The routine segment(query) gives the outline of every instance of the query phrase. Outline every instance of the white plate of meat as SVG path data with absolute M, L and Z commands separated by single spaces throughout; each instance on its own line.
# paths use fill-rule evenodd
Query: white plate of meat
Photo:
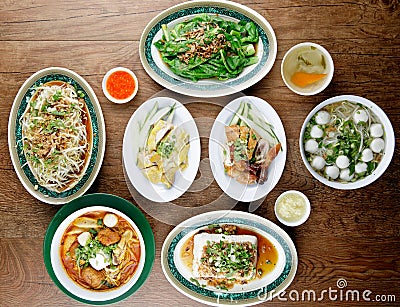
M 283 173 L 287 151 L 286 138 L 283 125 L 278 115 L 271 105 L 261 98 L 250 96 L 243 96 L 232 101 L 218 114 L 212 129 L 209 142 L 209 155 L 212 172 L 219 186 L 228 196 L 239 201 L 249 202 L 254 201 L 266 196 L 275 186 Z

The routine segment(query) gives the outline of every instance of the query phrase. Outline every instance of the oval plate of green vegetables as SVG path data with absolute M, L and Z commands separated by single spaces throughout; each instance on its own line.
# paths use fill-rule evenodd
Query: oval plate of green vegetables
M 142 65 L 151 78 L 164 87 L 179 93 L 197 97 L 217 97 L 236 93 L 253 85 L 265 77 L 272 67 L 276 58 L 277 48 L 276 36 L 271 26 L 264 17 L 246 6 L 229 1 L 200 1 L 187 2 L 174 6 L 157 15 L 147 26 L 142 35 L 139 48 Z

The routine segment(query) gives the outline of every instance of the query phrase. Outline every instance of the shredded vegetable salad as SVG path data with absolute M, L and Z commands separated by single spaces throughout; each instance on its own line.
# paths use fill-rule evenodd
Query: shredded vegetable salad
M 88 134 L 86 125 L 88 121 L 85 102 L 83 98 L 85 94 L 67 83 L 59 81 L 53 81 L 37 87 L 35 92 L 32 96 L 25 112 L 21 119 L 23 148 L 30 169 L 40 185 L 50 190 L 60 192 L 70 189 L 77 183 L 82 176 L 89 148 Z
M 341 101 L 326 106 L 317 112 L 311 119 L 307 125 L 304 136 L 304 147 L 307 159 L 311 166 L 322 176 L 332 181 L 347 182 L 353 182 L 363 178 L 369 175 L 375 170 L 382 158 L 385 146 L 384 133 L 383 126 L 375 114 L 368 108 L 361 104 L 357 104 L 349 101 Z

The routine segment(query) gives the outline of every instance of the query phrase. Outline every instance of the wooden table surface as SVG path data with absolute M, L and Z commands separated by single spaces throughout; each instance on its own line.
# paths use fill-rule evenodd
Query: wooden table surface
M 313 290 L 317 293 L 330 289 L 338 289 L 336 283 L 341 277 L 347 281 L 347 289 L 371 291 L 370 299 L 376 301 L 372 305 L 396 305 L 400 299 L 400 191 L 399 187 L 400 169 L 399 149 L 400 109 L 400 6 L 398 0 L 310 1 L 269 1 L 237 0 L 261 14 L 270 22 L 276 33 L 278 44 L 277 59 L 270 73 L 262 80 L 243 93 L 266 99 L 275 109 L 283 121 L 288 141 L 288 156 L 283 176 L 255 213 L 279 224 L 273 213 L 273 204 L 279 194 L 289 189 L 297 189 L 307 194 L 312 204 L 312 215 L 304 225 L 291 229 L 284 227 L 296 245 L 299 258 L 298 273 L 287 291 Z M 0 171 L 0 306 L 81 306 L 58 289 L 47 274 L 43 261 L 42 246 L 46 228 L 60 207 L 48 205 L 33 198 L 24 188 L 18 179 L 11 162 L 7 144 L 8 117 L 15 96 L 19 88 L 30 75 L 44 67 L 59 66 L 69 68 L 84 77 L 93 88 L 101 104 L 106 124 L 107 142 L 105 155 L 101 171 L 88 193 L 111 193 L 134 202 L 124 177 L 122 162 L 122 141 L 125 127 L 132 114 L 143 102 L 164 89 L 148 76 L 140 63 L 138 47 L 142 31 L 151 18 L 171 6 L 183 2 L 176 0 L 110 1 L 88 0 L 54 1 L 40 0 L 24 1 L 2 0 L 0 7 Z M 304 119 L 314 106 L 327 98 L 341 94 L 351 94 L 363 96 L 377 103 L 391 119 L 397 137 L 394 157 L 387 171 L 374 183 L 361 189 L 350 191 L 339 191 L 325 186 L 313 178 L 302 162 L 298 145 L 299 132 Z M 284 53 L 293 45 L 305 41 L 319 43 L 329 50 L 335 63 L 335 74 L 329 87 L 320 94 L 310 97 L 296 95 L 286 88 L 280 76 L 280 66 Z M 176 291 L 164 277 L 160 263 L 160 253 L 163 241 L 174 226 L 146 214 L 154 232 L 156 244 L 156 256 L 152 272 L 142 288 L 118 306 L 196 306 L 200 305 Z M 137 74 L 140 84 L 138 95 L 132 102 L 124 105 L 115 105 L 107 100 L 101 91 L 101 81 L 106 71 L 115 66 L 126 66 Z M 182 220 L 190 207 L 197 208 L 204 206 L 221 196 L 222 192 L 215 182 L 198 192 L 188 192 L 174 203 L 182 208 L 182 215 L 175 215 L 172 224 Z M 186 106 L 196 118 L 204 117 L 214 119 L 222 107 L 200 99 Z M 202 128 L 202 168 L 207 171 L 208 160 L 207 133 L 208 125 Z M 357 305 L 339 299 L 331 300 L 326 294 L 323 301 L 328 304 Z M 234 209 L 248 211 L 247 204 L 239 203 Z M 397 303 L 377 303 L 378 300 L 393 300 L 394 295 Z M 277 299 L 270 305 L 288 304 Z M 303 301 L 296 304 L 308 306 L 311 302 Z

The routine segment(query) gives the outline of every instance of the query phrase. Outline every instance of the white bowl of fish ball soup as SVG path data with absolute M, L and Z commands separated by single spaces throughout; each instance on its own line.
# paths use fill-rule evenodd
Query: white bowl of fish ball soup
M 355 189 L 363 187 L 371 183 L 380 177 L 388 167 L 393 156 L 395 143 L 394 132 L 390 121 L 382 109 L 370 100 L 355 95 L 341 95 L 326 100 L 313 109 L 307 117 L 302 127 L 299 140 L 302 159 L 310 173 L 317 179 L 328 186 L 338 189 Z
M 119 297 L 131 288 L 138 279 L 143 269 L 145 260 L 145 244 L 139 229 L 129 217 L 115 209 L 103 206 L 90 206 L 77 211 L 66 218 L 60 225 L 56 231 L 51 244 L 51 263 L 57 278 L 67 291 L 83 299 L 91 301 L 104 301 Z

